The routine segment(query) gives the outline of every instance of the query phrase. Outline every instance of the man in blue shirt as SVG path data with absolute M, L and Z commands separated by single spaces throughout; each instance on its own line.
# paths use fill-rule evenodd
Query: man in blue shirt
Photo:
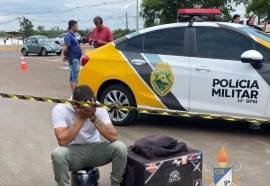
M 63 61 L 68 61 L 69 65 L 70 73 L 70 85 L 72 90 L 72 92 L 77 85 L 78 81 L 78 76 L 80 69 L 80 59 L 82 55 L 82 51 L 78 41 L 77 40 L 75 34 L 78 30 L 78 28 L 77 21 L 71 20 L 68 23 L 68 30 L 65 36 L 64 41 L 64 48 L 63 53 L 64 51 L 64 56 Z

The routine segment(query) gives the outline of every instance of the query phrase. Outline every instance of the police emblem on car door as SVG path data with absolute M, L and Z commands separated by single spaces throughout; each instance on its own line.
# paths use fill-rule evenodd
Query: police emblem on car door
M 155 68 L 153 72 L 151 74 L 151 84 L 156 93 L 160 95 L 161 96 L 165 96 L 169 93 L 173 86 L 174 82 L 174 76 L 170 66 L 167 62 L 160 62 Z

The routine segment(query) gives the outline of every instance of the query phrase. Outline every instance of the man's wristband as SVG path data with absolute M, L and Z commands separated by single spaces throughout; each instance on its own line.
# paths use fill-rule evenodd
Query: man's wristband
M 89 120 L 93 123 L 96 121 L 97 117 L 96 114 L 94 117 Z

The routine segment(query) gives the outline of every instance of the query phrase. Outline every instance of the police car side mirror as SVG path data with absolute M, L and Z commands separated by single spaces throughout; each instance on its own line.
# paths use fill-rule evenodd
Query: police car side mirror
M 249 50 L 245 52 L 241 55 L 241 61 L 244 63 L 258 64 L 262 62 L 263 60 L 263 56 L 258 51 L 254 50 Z

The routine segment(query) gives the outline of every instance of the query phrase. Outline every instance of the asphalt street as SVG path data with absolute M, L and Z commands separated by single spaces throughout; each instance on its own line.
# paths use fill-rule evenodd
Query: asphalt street
M 206 120 L 200 119 L 150 115 L 141 115 L 133 125 L 122 127 L 116 127 L 118 132 L 119 140 L 123 141 L 127 146 L 133 145 L 134 141 L 142 137 L 153 134 L 164 134 L 175 138 L 186 143 L 190 147 L 203 151 L 203 160 L 204 164 L 215 161 L 220 150 L 223 144 L 229 154 L 229 160 L 238 162 L 242 165 L 242 169 L 238 172 L 233 173 L 235 177 L 241 174 L 243 175 L 237 185 L 242 186 L 270 186 L 270 180 L 268 179 L 270 168 L 270 125 L 264 125 L 262 130 L 254 130 L 250 129 L 248 123 L 236 122 L 228 122 L 217 120 Z M 0 186 L 42 186 L 55 185 L 50 156 L 51 153 L 57 144 L 52 125 L 51 118 L 51 111 L 56 104 L 0 98 L 0 113 L 1 117 L 0 122 Z M 25 72 L 20 72 L 20 53 L 11 51 L 0 51 L 0 92 L 5 93 L 12 93 L 59 98 L 70 98 L 71 92 L 68 81 L 69 73 L 67 64 L 61 61 L 61 56 L 50 55 L 46 57 L 34 56 L 30 56 L 25 58 L 29 70 Z M 100 186 L 109 186 L 111 166 L 110 164 L 100 168 L 101 175 Z M 203 171 L 213 179 L 212 172 Z M 203 185 L 207 186 L 211 184 L 203 179 Z

